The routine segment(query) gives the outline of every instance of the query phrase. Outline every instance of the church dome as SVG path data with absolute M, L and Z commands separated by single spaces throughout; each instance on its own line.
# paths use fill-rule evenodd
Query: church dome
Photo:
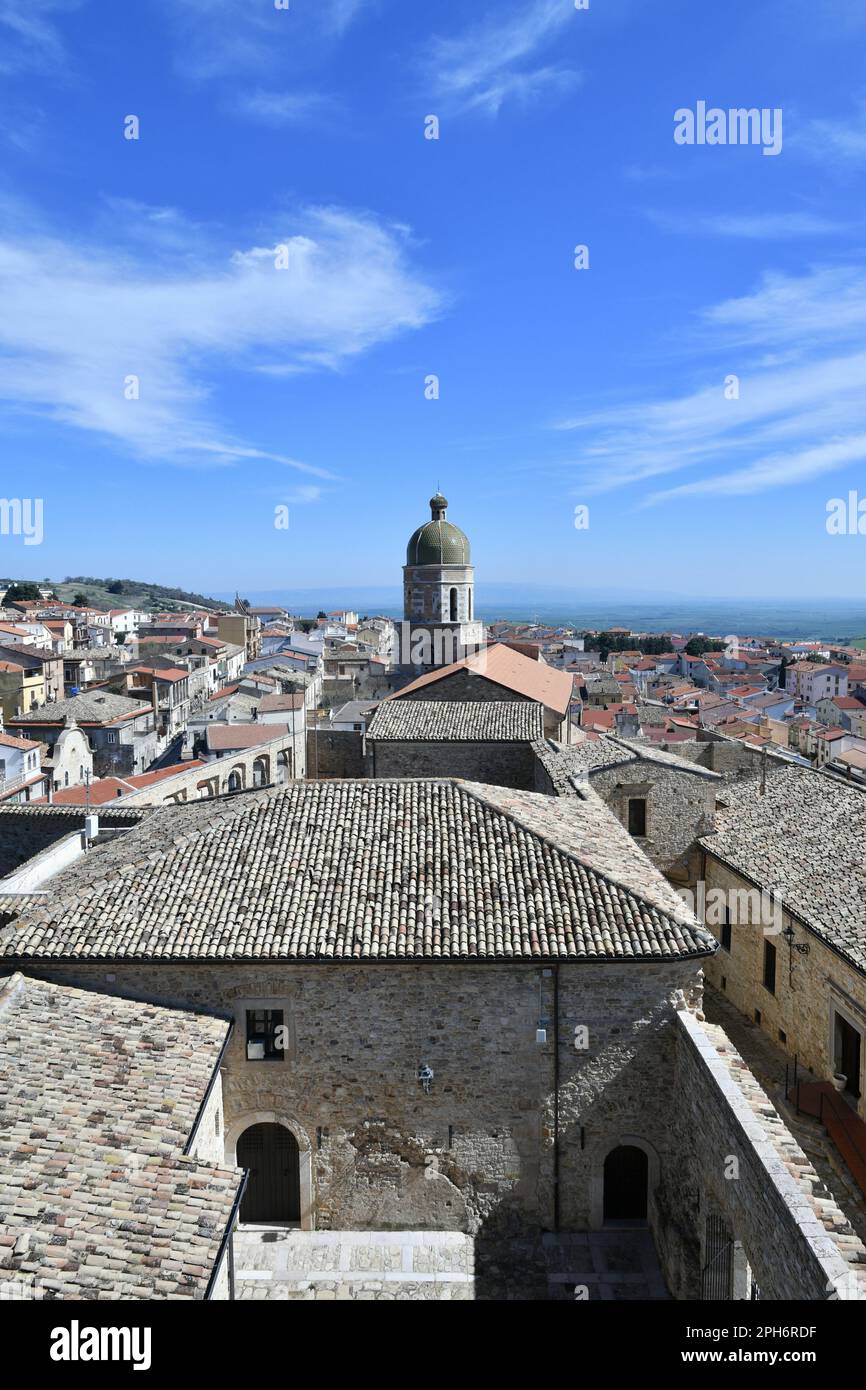
M 432 519 L 417 529 L 410 538 L 407 548 L 407 564 L 411 566 L 426 565 L 470 565 L 470 547 L 468 539 L 462 531 L 446 519 L 447 499 L 438 491 L 430 500 Z

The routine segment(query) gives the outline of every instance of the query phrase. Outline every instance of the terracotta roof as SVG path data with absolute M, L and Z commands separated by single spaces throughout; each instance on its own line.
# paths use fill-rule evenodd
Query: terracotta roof
M 13 736 L 0 730 L 0 745 L 24 751 L 32 751 L 40 747 L 40 742 Z
M 207 747 L 214 751 L 241 749 L 253 747 L 284 737 L 290 733 L 288 725 L 269 723 L 260 724 L 256 723 L 247 724 L 237 723 L 233 724 L 209 724 L 206 731 Z
M 313 782 L 155 810 L 119 840 L 96 849 L 49 883 L 47 896 L 0 933 L 3 955 L 22 960 L 66 959 L 335 960 L 467 959 L 488 960 L 651 960 L 708 954 L 716 944 L 603 805 L 459 782 L 402 780 Z
M 410 700 L 402 702 L 386 701 L 380 705 L 367 730 L 367 738 L 372 741 L 473 742 L 531 742 L 543 737 L 543 710 L 538 703 L 531 701 L 505 702 L 483 700 L 473 702 Z
M 204 760 L 197 759 L 142 774 L 133 774 L 126 778 L 106 777 L 92 780 L 89 789 L 89 805 L 94 806 L 107 804 L 190 770 L 205 766 Z M 84 806 L 88 804 L 87 786 L 83 785 L 65 788 L 53 793 L 53 805 Z
M 393 699 L 402 698 L 441 680 L 464 668 L 472 675 L 480 676 L 546 706 L 563 716 L 567 713 L 573 690 L 572 677 L 567 673 L 525 656 L 502 643 L 495 643 L 464 659 L 421 676 L 388 698 Z
M 260 714 L 287 711 L 295 711 L 303 708 L 305 704 L 305 693 L 302 689 L 286 694 L 268 694 L 261 699 L 258 707 Z
M 204 1299 L 243 1175 L 238 1171 L 183 1156 L 229 1029 L 227 1021 L 12 975 L 0 988 L 0 1279 L 59 1299 Z
M 125 667 L 121 674 L 132 673 L 151 675 L 156 679 L 173 683 L 190 677 L 190 670 L 183 668 L 161 668 L 145 664 L 138 664 L 133 666 Z

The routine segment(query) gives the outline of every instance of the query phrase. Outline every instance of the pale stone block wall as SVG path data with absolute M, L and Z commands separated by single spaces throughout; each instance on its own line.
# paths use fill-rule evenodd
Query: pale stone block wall
M 793 1058 L 797 1054 L 801 1064 L 823 1079 L 830 1079 L 835 1069 L 833 1040 L 834 1018 L 836 1011 L 862 1033 L 859 1114 L 866 1120 L 866 1049 L 866 975 L 785 911 L 783 902 L 778 923 L 755 921 L 756 898 L 749 904 L 744 896 L 734 899 L 731 895 L 755 892 L 755 885 L 706 853 L 705 879 L 708 902 L 711 890 L 718 890 L 736 905 L 752 908 L 751 919 L 732 926 L 732 951 L 720 950 L 707 964 L 707 978 L 746 1016 L 754 1021 L 756 1009 L 760 1014 L 760 1027 Z M 769 939 L 776 947 L 776 978 L 774 995 L 763 986 L 764 940 Z M 801 953 L 773 929 L 793 927 L 795 944 L 808 946 L 808 953 Z M 707 927 L 721 940 L 721 926 L 708 921 Z M 767 925 L 772 933 L 765 937 Z
M 555 979 L 552 966 L 441 964 L 208 965 L 113 962 L 107 965 L 54 966 L 43 972 L 66 982 L 185 1007 L 218 1009 L 236 1016 L 236 1032 L 226 1052 L 223 1079 L 227 1163 L 234 1160 L 233 1144 L 247 1126 L 265 1119 L 287 1124 L 298 1140 L 301 1159 L 302 1223 L 322 1229 L 464 1230 L 485 1243 L 512 1232 L 554 1228 Z M 600 1225 L 603 1163 L 610 1149 L 635 1138 L 649 1153 L 653 1188 L 678 1159 L 679 1138 L 670 1120 L 675 1058 L 672 1033 L 677 1005 L 699 1000 L 702 960 L 649 963 L 564 964 L 559 967 L 559 1224 L 564 1230 Z M 288 1031 L 288 1052 L 283 1062 L 247 1061 L 245 1042 L 246 1008 L 282 1008 Z M 418 1081 L 421 1064 L 435 1072 L 429 1095 Z M 653 1192 L 649 1203 L 652 1225 L 664 1219 Z M 536 1041 L 539 1024 L 546 1029 L 546 1040 Z

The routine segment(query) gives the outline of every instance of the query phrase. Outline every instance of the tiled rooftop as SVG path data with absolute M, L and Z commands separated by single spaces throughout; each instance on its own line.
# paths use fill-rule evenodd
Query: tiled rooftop
M 79 723 L 106 723 L 128 716 L 145 713 L 151 708 L 147 701 L 129 698 L 103 689 L 95 689 L 64 700 L 46 704 L 6 722 L 10 724 L 34 723 L 39 725 L 64 722 L 68 715 Z
M 658 959 L 711 953 L 716 944 L 598 799 L 559 799 L 450 780 L 306 783 L 209 802 L 158 808 L 120 840 L 97 849 L 50 882 L 48 896 L 0 932 L 0 950 L 7 958 L 356 960 L 445 959 Z
M 238 1170 L 220 1168 L 183 1156 L 230 1025 L 225 1020 L 129 1001 L 13 975 L 0 983 L 0 1280 L 35 1285 L 44 1296 L 64 1299 L 203 1298 L 242 1177 Z
M 568 776 L 578 775 L 585 772 L 590 774 L 599 770 L 641 760 L 715 781 L 722 781 L 719 775 L 685 758 L 663 751 L 650 742 L 602 734 L 597 740 L 567 745 L 556 743 L 552 745 L 559 757 L 563 768 Z
M 478 701 L 474 702 L 422 701 L 387 701 L 380 706 L 367 731 L 367 739 L 386 741 L 429 741 L 530 742 L 543 736 L 543 706 L 530 701 Z
M 866 864 L 863 857 L 866 840 L 866 792 L 820 772 L 794 765 L 777 772 L 768 782 L 763 795 L 759 779 L 727 785 L 724 794 L 725 806 L 716 812 L 716 831 L 699 842 L 716 857 L 756 882 L 761 888 L 778 893 L 784 907 L 848 957 L 859 970 L 866 972 Z

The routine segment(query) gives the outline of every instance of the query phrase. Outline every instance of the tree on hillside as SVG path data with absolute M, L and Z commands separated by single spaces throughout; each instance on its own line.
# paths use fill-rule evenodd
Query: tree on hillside
M 9 603 L 15 603 L 21 601 L 40 601 L 41 595 L 39 587 L 33 582 L 25 581 L 23 582 L 15 582 L 7 589 L 4 602 Z
M 86 594 L 78 591 L 74 596 L 71 602 L 74 607 L 90 607 L 90 602 Z
M 107 592 L 114 594 L 122 594 L 124 589 L 123 581 L 119 580 L 113 580 L 106 585 Z

